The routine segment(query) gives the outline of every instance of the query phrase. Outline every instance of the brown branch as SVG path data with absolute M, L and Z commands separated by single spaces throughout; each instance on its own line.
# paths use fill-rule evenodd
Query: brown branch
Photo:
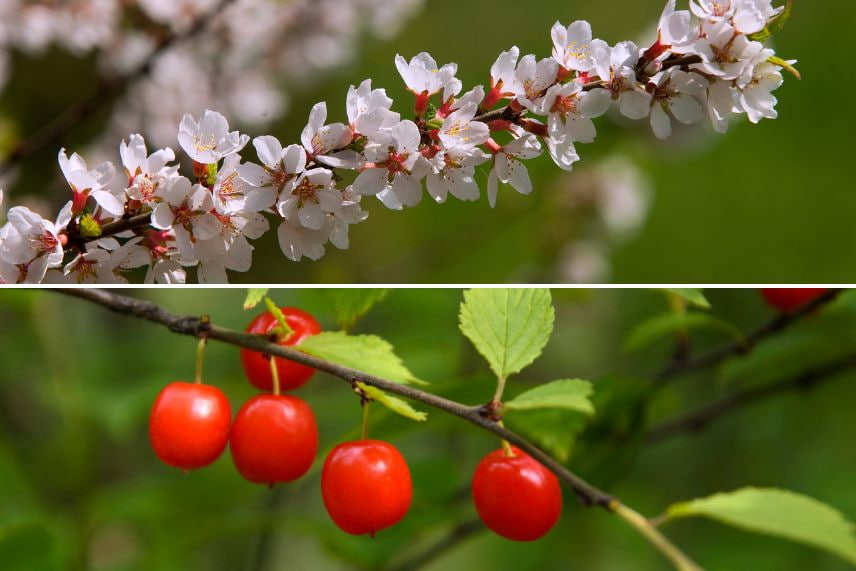
M 694 358 L 672 363 L 663 369 L 655 378 L 658 383 L 664 384 L 679 376 L 713 367 L 734 356 L 748 354 L 760 343 L 768 338 L 786 330 L 798 322 L 813 314 L 820 308 L 835 300 L 845 290 L 839 289 L 832 289 L 794 312 L 780 314 L 770 321 L 746 336 L 744 340 L 727 344 L 711 350 Z
M 467 406 L 415 388 L 371 375 L 318 358 L 295 349 L 270 342 L 266 337 L 234 331 L 211 324 L 207 332 L 208 338 L 283 358 L 309 366 L 339 378 L 351 384 L 358 381 L 406 398 L 417 401 L 463 419 L 516 445 L 551 470 L 574 491 L 584 504 L 612 509 L 616 501 L 613 497 L 591 485 L 570 471 L 560 463 L 515 433 L 484 416 L 482 406 Z M 96 303 L 121 314 L 133 316 L 164 325 L 174 333 L 197 337 L 204 331 L 200 318 L 173 314 L 149 302 L 116 294 L 102 289 L 57 289 L 62 293 Z
M 198 17 L 186 30 L 179 32 L 171 32 L 162 39 L 143 62 L 128 72 L 110 77 L 103 78 L 89 97 L 71 106 L 29 137 L 19 142 L 0 164 L 0 175 L 4 174 L 17 163 L 58 140 L 79 124 L 93 115 L 107 103 L 113 100 L 136 81 L 149 75 L 158 59 L 172 48 L 193 38 L 207 29 L 212 20 L 234 0 L 220 0 L 214 8 Z
M 99 235 L 94 237 L 86 237 L 76 234 L 70 238 L 70 244 L 83 244 L 116 235 L 126 231 L 148 226 L 151 222 L 151 212 L 134 216 L 126 216 L 103 226 Z
M 832 362 L 804 372 L 798 375 L 774 382 L 740 391 L 704 406 L 693 412 L 653 427 L 647 437 L 647 443 L 656 443 L 687 432 L 700 432 L 716 420 L 758 402 L 787 392 L 810 389 L 834 379 L 839 374 L 856 368 L 856 355 L 849 355 Z

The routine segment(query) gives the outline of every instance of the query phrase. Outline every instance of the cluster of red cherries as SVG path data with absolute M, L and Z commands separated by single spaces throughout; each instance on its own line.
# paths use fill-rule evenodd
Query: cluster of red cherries
M 172 382 L 160 392 L 151 411 L 149 433 L 154 452 L 166 464 L 187 471 L 207 466 L 218 459 L 228 444 L 238 473 L 251 482 L 270 485 L 297 480 L 311 468 L 318 451 L 318 431 L 312 408 L 300 398 L 278 393 L 303 387 L 315 370 L 302 364 L 244 349 L 240 352 L 245 375 L 252 385 L 265 392 L 246 401 L 232 421 L 229 402 L 223 392 L 212 386 L 196 383 Z M 321 485 L 324 504 L 335 525 L 353 535 L 372 535 L 397 523 L 408 513 L 412 497 L 412 481 L 406 461 L 397 449 L 385 441 L 365 439 L 339 444 L 327 455 L 322 472 Z M 472 480 L 472 496 L 477 512 L 487 527 L 506 539 L 531 542 L 545 535 L 558 522 L 562 509 L 562 493 L 556 476 L 520 449 L 508 446 L 490 453 L 478 464 Z M 827 289 L 762 289 L 761 293 L 769 305 L 788 314 L 824 295 Z M 287 347 L 321 331 L 320 324 L 310 315 L 296 308 L 281 308 L 291 332 L 277 341 Z M 245 331 L 269 337 L 276 331 L 279 322 L 268 311 L 256 317 Z
M 204 467 L 218 459 L 228 444 L 236 470 L 250 482 L 270 485 L 297 480 L 311 468 L 318 451 L 318 431 L 312 408 L 301 398 L 278 393 L 296 389 L 306 384 L 315 370 L 304 365 L 242 348 L 241 359 L 245 375 L 252 385 L 265 392 L 246 401 L 232 421 L 230 403 L 221 390 L 201 383 L 174 382 L 165 387 L 157 397 L 150 414 L 149 433 L 155 454 L 166 464 L 187 471 Z M 399 451 L 388 442 L 364 439 L 340 444 L 331 450 L 323 465 L 321 483 L 323 502 L 333 522 L 346 533 L 371 536 L 399 522 L 408 512 L 412 497 L 412 483 L 408 465 Z M 534 541 L 547 533 L 558 520 L 562 510 L 562 493 L 555 475 L 518 448 L 503 448 L 490 453 L 478 465 L 471 485 L 476 510 L 489 529 L 506 538 L 519 541 Z M 277 340 L 280 345 L 294 345 L 322 330 L 314 317 L 296 308 L 281 308 L 292 333 Z M 279 322 L 268 311 L 256 317 L 245 331 L 266 336 L 274 335 Z

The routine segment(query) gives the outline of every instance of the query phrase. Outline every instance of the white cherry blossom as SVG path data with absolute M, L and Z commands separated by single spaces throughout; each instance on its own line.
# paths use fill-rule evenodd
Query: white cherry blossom
M 521 161 L 534 158 L 540 155 L 542 151 L 535 136 L 528 134 L 514 140 L 501 148 L 494 154 L 493 166 L 488 179 L 488 195 L 490 206 L 495 207 L 498 193 L 499 183 L 508 184 L 521 194 L 526 195 L 530 194 L 533 189 L 527 168 Z
M 703 121 L 705 114 L 704 108 L 697 98 L 705 93 L 709 85 L 708 81 L 698 74 L 686 72 L 673 68 L 652 78 L 652 83 L 655 87 L 652 100 L 651 125 L 656 136 L 661 139 L 668 139 L 672 133 L 671 116 L 683 123 L 689 125 Z
M 481 122 L 474 122 L 478 107 L 476 103 L 471 102 L 451 114 L 445 119 L 438 136 L 445 149 L 453 148 L 472 149 L 485 143 L 489 137 L 490 131 L 488 126 Z
M 164 195 L 164 201 L 157 205 L 152 214 L 152 224 L 154 228 L 165 230 L 172 229 L 175 233 L 176 240 L 187 246 L 194 240 L 203 240 L 211 238 L 217 234 L 220 228 L 220 224 L 214 214 L 214 202 L 211 192 L 206 188 L 200 185 L 192 185 L 188 179 L 182 177 Z M 182 249 L 182 255 L 189 254 L 187 247 Z
M 75 152 L 70 158 L 66 154 L 65 149 L 61 149 L 58 156 L 59 165 L 73 193 L 73 203 L 72 210 L 74 214 L 80 214 L 84 209 L 90 197 L 106 212 L 115 216 L 121 216 L 124 211 L 124 202 L 108 188 L 115 175 L 115 168 L 112 163 L 106 162 L 90 170 L 83 158 Z
M 332 167 L 353 167 L 356 163 L 358 157 L 354 151 L 344 149 L 353 141 L 354 133 L 348 125 L 340 123 L 325 125 L 328 113 L 326 103 L 322 102 L 315 105 L 310 114 L 309 121 L 301 136 L 302 143 L 310 159 Z
M 353 186 L 358 193 L 365 196 L 375 195 L 390 209 L 401 210 L 405 207 L 415 207 L 422 199 L 422 185 L 421 180 L 427 173 L 427 165 L 419 150 L 421 136 L 417 125 L 411 121 L 403 121 L 395 126 L 384 130 L 384 141 L 367 146 L 364 153 L 368 164 L 356 179 Z
M 778 99 L 771 93 L 778 89 L 784 82 L 780 67 L 768 62 L 764 62 L 754 66 L 752 80 L 740 90 L 739 103 L 739 108 L 746 113 L 751 123 L 757 123 L 764 119 L 775 119 L 779 116 L 775 108 Z
M 530 110 L 534 110 L 538 100 L 543 96 L 545 91 L 556 82 L 560 65 L 553 58 L 546 58 L 538 61 L 534 55 L 526 55 L 519 61 L 515 76 L 514 91 L 519 102 Z
M 272 207 L 276 200 L 276 192 L 272 186 L 264 186 L 256 187 L 247 183 L 240 175 L 240 155 L 231 155 L 225 158 L 222 166 L 219 170 L 212 190 L 215 208 L 219 214 L 227 215 L 242 212 L 259 212 Z
M 146 204 L 152 203 L 159 199 L 162 191 L 170 186 L 178 176 L 178 165 L 170 165 L 176 158 L 173 150 L 169 148 L 162 149 L 148 154 L 144 138 L 138 134 L 132 134 L 127 141 L 121 141 L 119 152 L 125 174 L 128 180 L 127 194 L 130 198 L 141 201 Z
M 185 114 L 181 121 L 179 129 L 178 140 L 182 148 L 193 161 L 200 164 L 215 164 L 227 156 L 237 153 L 244 148 L 249 141 L 249 136 L 241 134 L 237 131 L 230 131 L 227 119 L 220 113 L 206 109 L 198 123 L 191 114 Z
M 288 192 L 294 181 L 306 168 L 307 160 L 306 150 L 301 145 L 291 145 L 286 148 L 283 147 L 279 140 L 272 136 L 262 136 L 254 139 L 253 143 L 257 151 L 258 156 L 263 165 L 258 165 L 254 163 L 245 163 L 238 165 L 237 170 L 242 180 L 252 186 L 262 189 L 271 188 L 274 192 L 274 202 L 281 192 Z
M 591 71 L 594 67 L 594 50 L 607 44 L 601 40 L 593 40 L 591 25 L 585 21 L 577 21 L 566 27 L 557 21 L 552 28 L 551 33 L 554 46 L 553 51 L 553 57 L 557 63 L 566 69 L 585 73 Z
M 316 168 L 302 173 L 296 181 L 288 194 L 283 194 L 277 204 L 277 210 L 282 217 L 290 221 L 299 220 L 300 224 L 306 228 L 314 230 L 319 230 L 323 227 L 326 220 L 326 215 L 334 213 L 341 207 L 342 201 L 341 194 L 335 189 L 332 171 L 326 169 Z
M 475 179 L 476 167 L 490 160 L 490 155 L 478 149 L 467 150 L 459 147 L 454 147 L 450 149 L 439 151 L 430 161 L 431 169 L 427 176 L 427 190 L 430 196 L 439 204 L 445 203 L 449 194 L 463 201 L 477 201 L 480 197 L 480 191 L 479 186 Z
M 408 61 L 400 55 L 396 55 L 395 62 L 398 70 L 408 89 L 415 94 L 432 96 L 441 93 L 449 82 L 453 80 L 457 70 L 457 64 L 452 63 L 439 67 L 435 59 L 431 57 L 428 53 L 422 52 Z
M 599 77 L 604 80 L 606 89 L 612 94 L 612 98 L 619 101 L 620 112 L 628 118 L 638 120 L 647 117 L 649 113 L 651 96 L 637 80 L 635 67 L 640 57 L 640 51 L 635 43 L 629 41 L 620 43 L 613 47 L 600 47 L 595 50 L 595 69 Z

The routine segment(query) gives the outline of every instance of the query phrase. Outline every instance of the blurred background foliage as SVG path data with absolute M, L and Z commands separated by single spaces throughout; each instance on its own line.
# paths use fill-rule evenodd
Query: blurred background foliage
M 852 73 L 830 74 L 832 58 L 850 51 L 849 38 L 840 24 L 853 18 L 856 5 L 850 0 L 830 0 L 823 2 L 796 2 L 793 19 L 774 43 L 781 57 L 799 59 L 803 82 L 790 77 L 778 93 L 781 118 L 755 126 L 738 121 L 726 137 L 715 136 L 707 126 L 682 129 L 670 142 L 657 142 L 646 123 L 635 125 L 615 117 L 600 119 L 597 143 L 582 147 L 579 173 L 564 176 L 546 156 L 530 162 L 536 190 L 529 198 L 504 188 L 497 210 L 490 210 L 486 202 L 434 204 L 427 197 L 418 208 L 402 213 L 389 211 L 369 198 L 370 220 L 352 230 L 352 248 L 344 252 L 331 248 L 320 262 L 289 263 L 282 255 L 272 233 L 257 242 L 254 269 L 247 274 L 231 274 L 232 281 L 255 283 L 546 283 L 577 281 L 612 281 L 620 283 L 793 283 L 810 282 L 845 283 L 854 281 L 856 225 L 851 224 L 856 198 L 842 172 L 849 159 L 851 123 L 843 119 L 843 95 L 852 90 Z M 495 0 L 489 3 L 431 0 L 397 39 L 388 42 L 368 39 L 354 62 L 306 90 L 292 84 L 292 114 L 268 130 L 284 141 L 296 141 L 314 101 L 329 100 L 332 120 L 343 120 L 346 87 L 369 76 L 398 100 L 402 112 L 412 105 L 393 66 L 394 55 L 430 51 L 440 62 L 457 61 L 465 86 L 483 83 L 497 54 L 513 44 L 546 58 L 550 48 L 549 28 L 555 20 L 589 19 L 597 35 L 612 43 L 631 38 L 650 43 L 663 0 L 545 1 L 523 7 L 515 0 Z M 0 137 L 10 140 L 30 132 L 93 88 L 94 63 L 53 52 L 37 61 L 16 60 L 11 84 L 0 99 Z M 642 174 L 641 186 L 654 188 L 653 206 L 635 205 L 645 223 L 640 231 L 616 238 L 591 229 L 591 216 L 580 216 L 574 197 L 586 193 L 587 169 L 615 155 L 630 161 Z M 18 203 L 38 197 L 52 206 L 41 210 L 52 213 L 66 197 L 52 147 L 26 161 L 8 201 Z M 109 115 L 107 111 L 76 130 L 63 145 L 83 150 Z
M 243 481 L 226 454 L 211 467 L 185 475 L 160 463 L 149 448 L 147 414 L 157 392 L 170 381 L 192 378 L 196 340 L 53 292 L 19 290 L 0 293 L 0 560 L 4 569 L 174 570 L 179 569 L 420 569 L 410 558 L 427 550 L 436 557 L 424 569 L 666 569 L 666 561 L 624 523 L 598 509 L 584 509 L 567 493 L 565 512 L 558 526 L 542 540 L 531 544 L 510 543 L 472 524 L 476 516 L 467 491 L 473 468 L 484 454 L 500 445 L 491 435 L 434 410 L 423 425 L 390 414 L 376 406 L 372 412 L 371 436 L 392 441 L 408 459 L 414 478 L 414 503 L 404 522 L 373 539 L 348 536 L 335 527 L 324 512 L 319 485 L 320 459 L 304 479 L 272 490 Z M 644 290 L 553 290 L 557 326 L 543 356 L 509 383 L 509 397 L 536 384 L 560 378 L 582 378 L 594 381 L 596 414 L 576 440 L 581 423 L 543 417 L 516 425 L 555 450 L 566 449 L 568 466 L 648 516 L 658 515 L 669 503 L 752 485 L 785 488 L 814 497 L 856 517 L 852 407 L 856 394 L 856 370 L 839 374 L 811 390 L 787 392 L 724 416 L 699 433 L 686 432 L 656 443 L 646 442 L 647 429 L 731 392 L 786 378 L 822 363 L 856 354 L 856 293 L 851 292 L 745 355 L 653 391 L 650 380 L 672 359 L 675 335 L 641 335 L 640 326 L 671 311 L 664 292 Z M 431 382 L 430 391 L 467 403 L 487 402 L 494 390 L 488 367 L 457 329 L 460 290 L 395 290 L 353 329 L 386 337 L 416 376 Z M 746 534 L 706 521 L 674 522 L 664 531 L 708 569 L 841 570 L 848 566 L 827 553 L 779 540 Z M 361 413 L 357 399 L 340 380 L 319 374 L 297 394 L 311 404 L 319 421 L 320 457 L 335 444 L 358 436 Z M 209 314 L 215 324 L 241 330 L 252 317 L 242 310 L 243 290 L 127 291 L 180 314 Z M 774 317 L 755 290 L 707 290 L 712 315 L 746 333 Z M 205 379 L 225 391 L 235 410 L 254 393 L 243 377 L 236 348 L 212 342 L 206 352 Z M 299 306 L 315 314 L 326 328 L 335 327 L 330 292 L 322 290 L 275 290 L 270 293 L 279 304 Z M 720 327 L 699 327 L 689 335 L 694 354 L 731 339 Z M 460 525 L 464 537 L 447 550 L 431 547 Z

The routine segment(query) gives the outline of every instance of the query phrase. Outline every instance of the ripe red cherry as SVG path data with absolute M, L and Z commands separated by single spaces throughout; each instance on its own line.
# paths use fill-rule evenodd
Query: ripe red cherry
M 355 535 L 369 534 L 373 536 L 379 531 L 394 525 L 405 516 L 410 506 L 412 497 L 412 481 L 406 461 L 397 449 L 389 443 L 375 440 L 361 440 L 341 444 L 334 448 L 326 458 L 322 473 L 322 495 L 327 510 L 334 523 L 345 532 Z
M 316 456 L 318 444 L 318 432 L 313 412 L 306 402 L 296 397 L 285 395 L 266 395 L 255 396 L 245 403 L 234 419 L 230 439 L 230 449 L 234 464 L 242 476 L 251 482 L 271 484 L 292 481 L 301 477 L 309 470 Z
M 273 384 L 268 357 L 261 353 L 241 348 L 240 355 L 246 377 L 255 387 L 265 391 L 272 391 Z M 287 323 L 292 328 L 293 333 L 278 343 L 284 346 L 294 346 L 307 337 L 320 333 L 321 328 L 317 321 L 309 314 L 296 308 L 286 307 L 281 308 Z M 305 384 L 315 372 L 313 368 L 280 358 L 275 358 L 279 377 L 280 389 L 284 391 L 296 389 Z M 276 318 L 268 311 L 257 316 L 244 331 L 248 333 L 265 335 L 270 333 L 278 324 Z
M 769 305 L 781 311 L 786 313 L 794 311 L 825 294 L 829 290 L 825 288 L 765 288 L 760 290 L 764 298 Z
M 558 520 L 562 510 L 562 496 L 559 483 L 555 475 L 538 462 L 514 446 L 511 458 L 501 449 L 490 453 L 482 459 L 475 472 L 472 483 L 473 500 L 478 514 L 487 527 L 502 537 L 517 541 L 533 541 L 545 535 Z
M 220 390 L 213 386 L 181 382 L 174 382 L 165 387 L 158 395 L 151 410 L 149 425 L 150 441 L 157 456 L 166 464 L 185 470 L 201 468 L 215 461 L 225 449 L 229 437 L 231 410 L 228 400 Z

